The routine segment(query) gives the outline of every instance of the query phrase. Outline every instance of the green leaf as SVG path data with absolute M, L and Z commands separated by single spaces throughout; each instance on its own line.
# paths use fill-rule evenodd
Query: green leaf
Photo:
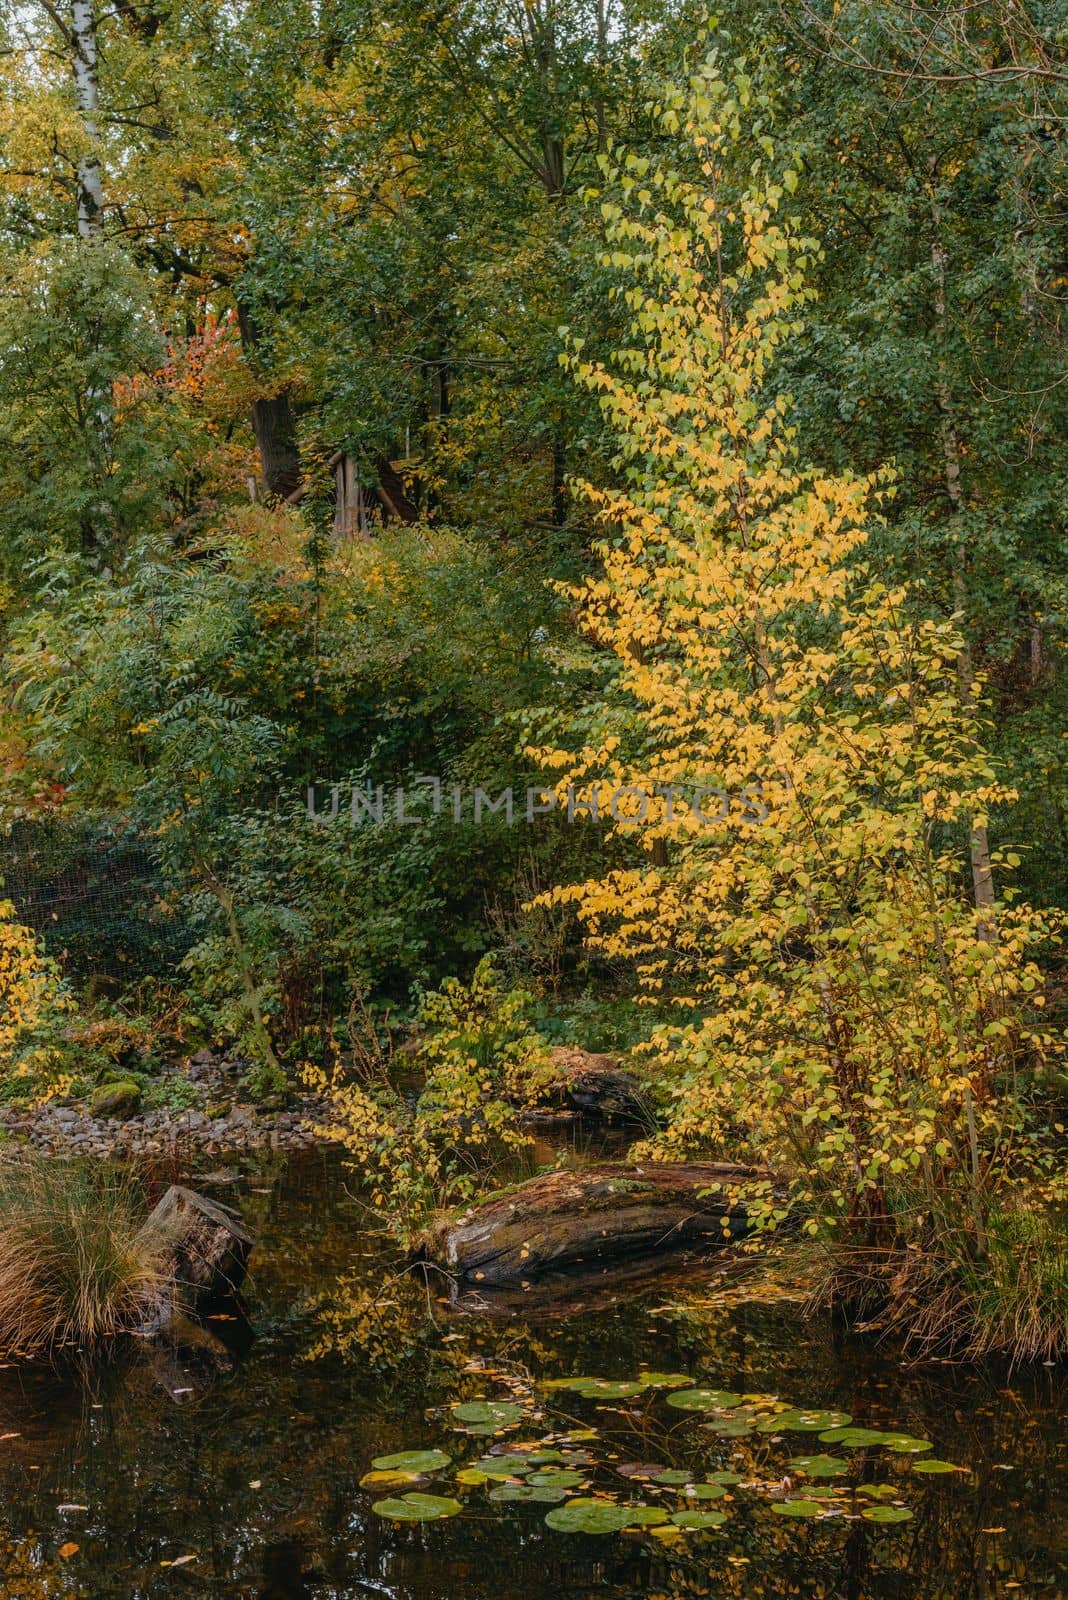
M 476 1401 L 452 1405 L 452 1412 L 457 1421 L 466 1424 L 472 1424 L 493 1430 L 515 1423 L 524 1415 L 524 1407 L 521 1403 L 498 1401 Z
M 924 1459 L 916 1460 L 913 1464 L 913 1471 L 923 1473 L 935 1474 L 954 1473 L 960 1473 L 968 1470 L 938 1458 L 928 1457 Z
M 727 1521 L 727 1514 L 721 1511 L 709 1510 L 686 1510 L 674 1512 L 669 1519 L 675 1527 L 687 1529 L 709 1529 L 721 1526 Z
M 788 1463 L 789 1467 L 802 1471 L 809 1477 L 816 1478 L 835 1476 L 847 1470 L 849 1464 L 846 1459 L 826 1454 L 793 1457 Z
M 776 1515 L 798 1518 L 808 1518 L 820 1515 L 824 1508 L 818 1501 L 810 1499 L 803 1499 L 799 1498 L 771 1503 L 771 1509 Z
M 462 1509 L 461 1503 L 453 1498 L 413 1493 L 398 1499 L 386 1499 L 374 1503 L 371 1508 L 376 1515 L 393 1520 L 414 1522 L 440 1520 L 459 1514 Z
M 412 1450 L 374 1458 L 371 1467 L 380 1471 L 390 1470 L 420 1474 L 428 1473 L 446 1468 L 451 1465 L 451 1458 L 440 1450 Z
M 900 1523 L 911 1519 L 913 1514 L 911 1510 L 903 1506 L 889 1505 L 877 1505 L 863 1508 L 861 1514 L 863 1518 L 873 1523 L 886 1524 Z
M 740 1403 L 741 1396 L 730 1392 L 696 1388 L 676 1391 L 667 1396 L 667 1403 L 674 1408 L 686 1411 L 726 1410 Z

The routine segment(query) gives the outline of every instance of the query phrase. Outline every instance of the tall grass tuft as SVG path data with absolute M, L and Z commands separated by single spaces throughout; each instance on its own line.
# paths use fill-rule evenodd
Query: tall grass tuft
M 25 1356 L 53 1355 L 64 1349 L 87 1349 L 139 1325 L 152 1312 L 167 1289 L 166 1243 L 144 1231 L 145 1206 L 138 1188 L 130 1179 L 96 1167 L 38 1159 L 6 1158 L 0 1160 L 0 1351 Z

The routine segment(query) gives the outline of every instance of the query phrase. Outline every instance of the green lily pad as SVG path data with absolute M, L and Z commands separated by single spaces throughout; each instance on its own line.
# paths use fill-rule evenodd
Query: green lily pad
M 667 1396 L 667 1403 L 674 1408 L 686 1411 L 726 1410 L 740 1403 L 741 1396 L 725 1391 L 720 1391 L 701 1388 L 695 1388 L 686 1390 L 677 1390 Z
M 615 1381 L 611 1380 L 593 1380 L 578 1391 L 584 1398 L 599 1399 L 619 1399 L 636 1397 L 644 1391 L 646 1385 L 640 1381 L 628 1380 Z
M 542 1381 L 542 1387 L 549 1391 L 564 1390 L 579 1392 L 585 1388 L 607 1381 L 593 1376 L 577 1375 L 573 1376 Z
M 820 1442 L 840 1444 L 850 1448 L 884 1445 L 889 1439 L 900 1437 L 877 1430 L 847 1426 L 834 1426 L 819 1434 Z
M 502 1483 L 496 1485 L 489 1490 L 488 1499 L 497 1502 L 558 1503 L 566 1498 L 567 1489 L 540 1485 Z
M 634 1525 L 633 1514 L 637 1508 L 621 1506 L 615 1503 L 589 1498 L 573 1499 L 549 1512 L 545 1519 L 546 1525 L 558 1531 L 570 1533 L 603 1534 L 621 1532 L 625 1527 Z
M 692 1482 L 692 1474 L 683 1469 L 665 1469 L 654 1474 L 651 1480 L 657 1483 L 670 1486 L 680 1486 Z
M 476 1465 L 478 1471 L 488 1477 L 492 1478 L 522 1475 L 532 1470 L 531 1460 L 527 1456 L 515 1454 L 503 1454 L 499 1456 L 488 1456 L 480 1458 Z
M 744 1480 L 742 1475 L 736 1472 L 728 1471 L 717 1471 L 708 1475 L 708 1481 L 730 1487 L 742 1483 Z
M 797 1498 L 771 1503 L 771 1510 L 778 1515 L 799 1518 L 808 1518 L 820 1515 L 824 1508 L 818 1500 Z
M 752 1434 L 754 1430 L 752 1421 L 746 1417 L 734 1416 L 727 1416 L 720 1418 L 715 1418 L 704 1424 L 707 1428 L 718 1436 L 726 1438 L 744 1438 Z
M 916 1460 L 913 1464 L 913 1470 L 917 1472 L 934 1474 L 951 1473 L 959 1473 L 967 1470 L 938 1458 L 928 1457 L 924 1459 Z
M 443 1469 L 451 1465 L 451 1458 L 440 1450 L 412 1450 L 374 1458 L 371 1466 L 378 1471 L 391 1471 L 423 1474 Z
M 709 1510 L 681 1510 L 672 1514 L 670 1520 L 674 1526 L 685 1529 L 709 1529 L 721 1526 L 727 1521 L 727 1514 L 721 1511 Z
M 884 1442 L 886 1448 L 896 1453 L 905 1454 L 916 1454 L 933 1449 L 930 1441 L 904 1434 L 889 1434 Z
M 564 1452 L 553 1448 L 540 1448 L 529 1453 L 526 1458 L 531 1464 L 560 1463 L 564 1462 L 567 1458 Z
M 460 1423 L 471 1424 L 494 1431 L 499 1428 L 515 1423 L 524 1415 L 524 1407 L 521 1403 L 502 1401 L 477 1401 L 455 1404 L 452 1408 L 453 1417 Z
M 647 1387 L 670 1388 L 683 1388 L 691 1385 L 692 1381 L 688 1375 L 677 1373 L 670 1373 L 643 1371 L 638 1374 L 638 1379 Z
M 793 1457 L 789 1463 L 790 1467 L 801 1471 L 811 1478 L 833 1477 L 847 1470 L 849 1464 L 846 1459 L 827 1454 Z
M 490 1481 L 491 1477 L 476 1466 L 460 1469 L 455 1473 L 455 1482 L 466 1487 L 478 1487 Z
M 911 1519 L 913 1514 L 911 1510 L 903 1506 L 889 1505 L 877 1505 L 864 1508 L 861 1514 L 863 1518 L 873 1523 L 886 1524 L 900 1523 Z
M 825 1429 L 846 1427 L 852 1419 L 845 1412 L 812 1410 L 793 1408 L 762 1419 L 756 1423 L 757 1431 L 763 1433 L 790 1431 L 820 1432 Z
M 876 1500 L 894 1499 L 899 1491 L 894 1485 L 883 1483 L 874 1485 L 870 1484 L 860 1485 L 856 1490 L 857 1495 L 864 1498 Z
M 402 1498 L 386 1499 L 374 1503 L 371 1510 L 378 1515 L 392 1520 L 415 1522 L 441 1520 L 459 1514 L 462 1509 L 460 1502 L 451 1498 L 425 1494 L 411 1493 Z
M 557 1468 L 533 1472 L 529 1477 L 528 1482 L 532 1485 L 557 1487 L 563 1489 L 576 1487 L 584 1482 L 585 1474 L 578 1470 Z
M 709 1482 L 690 1483 L 683 1491 L 685 1498 L 690 1499 L 712 1501 L 724 1497 L 727 1491 L 725 1487 L 717 1483 Z

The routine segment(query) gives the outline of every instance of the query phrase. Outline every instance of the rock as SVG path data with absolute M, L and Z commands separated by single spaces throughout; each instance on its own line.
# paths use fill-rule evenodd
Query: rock
M 558 1268 L 652 1254 L 695 1240 L 724 1244 L 746 1236 L 751 1226 L 739 1192 L 747 1182 L 769 1177 L 765 1169 L 730 1165 L 649 1163 L 639 1165 L 609 1164 L 573 1171 L 553 1171 L 434 1225 L 422 1242 L 422 1256 L 443 1264 L 461 1285 L 492 1285 L 521 1283 Z
M 90 1099 L 90 1112 L 94 1118 L 116 1117 L 124 1119 L 132 1115 L 139 1109 L 142 1097 L 142 1090 L 137 1083 L 126 1080 L 119 1080 L 114 1082 L 106 1083 L 96 1090 Z
M 195 1303 L 235 1293 L 245 1278 L 252 1241 L 236 1211 L 222 1203 L 208 1199 L 183 1186 L 175 1185 L 169 1188 L 140 1231 L 155 1242 L 163 1241 L 169 1261 L 168 1276 L 175 1287 Z

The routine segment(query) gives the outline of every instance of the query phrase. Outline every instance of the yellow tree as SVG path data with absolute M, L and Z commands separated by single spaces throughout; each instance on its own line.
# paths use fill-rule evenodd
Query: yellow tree
M 574 591 L 589 636 L 612 663 L 608 699 L 577 722 L 569 745 L 534 751 L 566 795 L 613 810 L 616 828 L 638 840 L 633 865 L 555 892 L 574 903 L 595 947 L 633 960 L 649 997 L 681 1007 L 687 1019 L 658 1028 L 649 1046 L 670 1093 L 670 1121 L 660 1151 L 747 1146 L 793 1180 L 812 1221 L 848 1222 L 873 1243 L 899 1245 L 934 1208 L 969 1256 L 981 1259 L 1025 1130 L 1015 1075 L 1050 1047 L 1033 1020 L 1042 995 L 1029 950 L 1049 930 L 1028 908 L 968 904 L 960 872 L 969 836 L 1003 794 L 985 757 L 974 704 L 962 700 L 955 671 L 964 645 L 955 626 L 913 616 L 905 592 L 886 588 L 866 562 L 865 540 L 893 478 L 832 477 L 800 461 L 787 398 L 774 388 L 776 350 L 801 330 L 806 267 L 817 247 L 787 214 L 798 173 L 776 160 L 768 101 L 742 72 L 725 79 L 713 58 L 662 110 L 667 127 L 692 141 L 700 175 L 696 182 L 632 156 L 606 166 L 606 264 L 618 273 L 631 318 L 629 342 L 606 363 L 588 359 L 578 338 L 565 359 L 577 382 L 596 393 L 618 444 L 619 488 L 582 487 L 603 525 L 599 571 Z M 1026 1159 L 1041 1164 L 1041 1146 L 1029 1140 Z

